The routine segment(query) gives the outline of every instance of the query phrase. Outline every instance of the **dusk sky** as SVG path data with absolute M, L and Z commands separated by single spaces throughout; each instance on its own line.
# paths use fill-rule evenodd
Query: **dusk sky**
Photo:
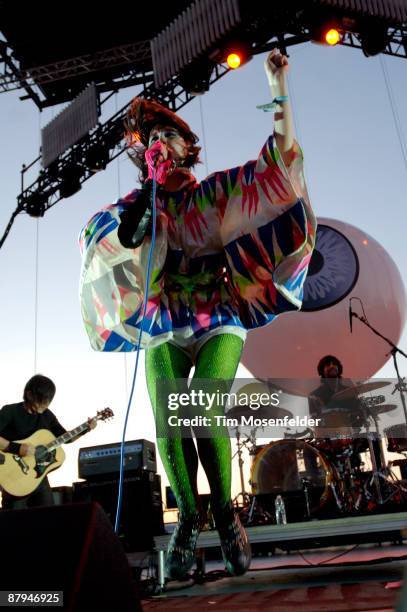
M 72 428 L 107 405 L 115 411 L 115 420 L 108 424 L 102 424 L 73 447 L 67 447 L 67 462 L 51 479 L 52 484 L 69 484 L 76 479 L 76 448 L 120 440 L 123 421 L 136 355 L 96 353 L 91 349 L 81 321 L 78 288 L 81 261 L 77 241 L 80 230 L 94 212 L 133 189 L 137 183 L 137 171 L 124 153 L 105 170 L 86 183 L 78 194 L 57 204 L 39 221 L 19 214 L 0 254 L 2 319 L 1 324 L 1 405 L 19 401 L 26 381 L 36 371 L 51 377 L 56 382 L 57 392 L 52 408 L 66 428 Z M 365 58 L 361 51 L 343 47 L 332 48 L 306 43 L 289 49 L 291 94 L 298 139 L 303 149 L 309 193 L 317 216 L 339 220 L 362 229 L 381 244 L 394 261 L 407 285 L 407 248 L 406 244 L 407 126 L 407 63 L 404 59 L 382 56 L 390 81 L 403 132 L 398 135 L 389 101 L 379 57 Z M 207 94 L 187 105 L 180 114 L 200 137 L 205 150 L 197 174 L 200 179 L 212 171 L 234 166 L 256 157 L 272 128 L 272 115 L 256 110 L 256 105 L 271 101 L 263 66 L 264 56 L 257 56 L 243 68 L 222 78 Z M 41 130 L 60 109 L 49 109 L 40 114 L 32 101 L 19 101 L 20 91 L 0 94 L 1 147 L 0 169 L 2 201 L 0 209 L 0 229 L 1 235 L 16 205 L 16 198 L 20 191 L 20 168 L 38 156 Z M 128 439 L 146 438 L 154 441 L 154 425 L 144 380 L 144 359 L 142 355 L 127 435 Z M 126 89 L 115 96 L 104 105 L 103 122 L 138 93 L 138 89 Z M 376 376 L 395 377 L 390 361 Z M 372 281 L 380 292 L 382 278 L 379 272 L 372 270 Z M 400 356 L 400 373 L 407 376 L 407 360 Z M 407 336 L 404 332 L 398 345 L 407 353 Z M 241 367 L 238 374 L 244 378 L 249 373 Z M 38 278 L 36 274 L 36 254 L 38 246 Z M 38 168 L 29 178 L 36 179 Z M 35 323 L 36 301 L 38 317 Z

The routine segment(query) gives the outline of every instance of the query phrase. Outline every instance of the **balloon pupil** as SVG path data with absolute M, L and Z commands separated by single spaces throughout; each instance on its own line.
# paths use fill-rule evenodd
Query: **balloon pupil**
M 322 269 L 324 265 L 324 258 L 321 252 L 316 249 L 314 249 L 310 262 L 308 270 L 308 277 L 312 276 L 319 273 Z

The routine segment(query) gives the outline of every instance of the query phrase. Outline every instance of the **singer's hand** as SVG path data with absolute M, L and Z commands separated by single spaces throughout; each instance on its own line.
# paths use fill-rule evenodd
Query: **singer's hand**
M 150 148 L 146 150 L 145 155 L 146 160 L 149 166 L 153 166 L 156 167 L 160 163 L 166 160 L 168 156 L 168 151 L 164 144 L 160 141 L 156 141 Z
M 148 167 L 148 178 L 156 180 L 159 184 L 164 185 L 168 176 L 171 172 L 174 166 L 172 157 L 169 150 L 167 148 L 161 141 L 156 141 L 145 153 L 145 157 Z
M 148 191 L 137 198 L 135 202 L 130 205 L 120 213 L 120 223 L 118 229 L 118 238 L 122 246 L 126 248 L 136 248 L 140 244 L 142 239 L 148 228 L 143 221 L 148 221 L 151 217 L 151 202 Z M 141 230 L 141 241 L 139 236 Z
M 289 64 L 287 56 L 283 54 L 275 47 L 269 54 L 266 59 L 264 63 L 265 70 L 270 86 L 276 87 L 284 80 L 287 69 Z

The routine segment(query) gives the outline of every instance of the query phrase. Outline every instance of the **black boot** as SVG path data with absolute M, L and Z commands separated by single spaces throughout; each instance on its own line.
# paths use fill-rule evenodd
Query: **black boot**
M 246 531 L 242 525 L 238 516 L 234 511 L 232 504 L 230 503 L 225 507 L 215 512 L 215 520 L 221 542 L 222 553 L 226 568 L 231 575 L 241 575 L 245 573 L 250 566 L 251 558 L 251 550 Z
M 201 514 L 198 512 L 192 515 L 185 516 L 180 513 L 178 523 L 172 535 L 168 546 L 165 567 L 167 577 L 171 579 L 180 580 L 185 579 L 195 560 L 195 550 L 198 537 L 201 530 L 202 523 Z

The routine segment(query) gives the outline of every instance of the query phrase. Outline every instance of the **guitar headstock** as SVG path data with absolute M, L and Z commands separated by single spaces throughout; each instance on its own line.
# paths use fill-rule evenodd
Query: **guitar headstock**
M 113 411 L 109 408 L 106 408 L 102 410 L 97 412 L 96 419 L 104 421 L 109 419 L 113 417 L 114 415 Z

